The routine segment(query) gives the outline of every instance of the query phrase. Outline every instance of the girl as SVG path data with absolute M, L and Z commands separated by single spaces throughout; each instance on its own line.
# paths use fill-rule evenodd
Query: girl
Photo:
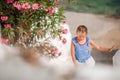
M 113 47 L 109 49 L 110 48 L 105 48 L 101 47 L 94 43 L 95 42 L 91 40 L 87 35 L 88 31 L 86 26 L 82 25 L 79 25 L 77 28 L 76 33 L 76 37 L 74 37 L 72 38 L 71 47 L 71 54 L 72 60 L 76 67 L 77 63 L 78 64 L 81 66 L 93 67 L 95 64 L 95 62 L 91 55 L 90 51 L 89 50 L 89 44 L 96 48 L 97 50 L 107 52 L 111 52 L 113 48 Z

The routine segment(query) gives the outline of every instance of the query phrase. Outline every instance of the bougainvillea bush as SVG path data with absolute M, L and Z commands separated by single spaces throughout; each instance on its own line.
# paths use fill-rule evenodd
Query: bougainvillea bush
M 4 41 L 2 41 L 11 45 L 15 45 L 17 44 L 19 45 L 28 47 L 32 45 L 32 46 L 37 43 L 38 39 L 43 39 L 44 37 L 45 41 L 47 38 L 52 38 L 56 37 L 60 38 L 61 33 L 65 31 L 61 25 L 60 27 L 61 21 L 62 23 L 65 19 L 65 16 L 63 14 L 63 8 L 59 6 L 59 0 L 0 0 L 0 20 L 1 32 L 1 36 Z M 55 48 L 51 49 L 54 50 L 56 51 L 56 49 Z

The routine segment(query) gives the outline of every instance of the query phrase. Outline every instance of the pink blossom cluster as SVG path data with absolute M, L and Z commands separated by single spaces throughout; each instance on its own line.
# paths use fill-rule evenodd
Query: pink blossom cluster
M 48 42 L 49 43 L 44 43 L 43 41 L 43 50 L 45 51 L 45 55 L 47 55 L 49 57 L 55 57 L 53 58 L 58 57 L 62 55 L 62 52 L 55 46 Z
M 11 28 L 11 24 L 8 23 L 3 25 L 5 26 L 3 27 L 7 28 Z
M 52 7 L 50 8 L 45 9 L 46 13 L 47 11 L 49 15 L 50 13 L 50 15 L 54 13 L 55 11 L 56 10 Z
M 0 19 L 3 21 L 1 22 L 6 22 L 7 21 L 9 17 L 5 15 L 3 16 L 0 17 Z M 11 24 L 7 23 L 3 25 L 5 26 L 3 27 L 7 28 L 11 28 Z M 13 0 L 7 0 L 7 4 L 13 3 L 15 1 Z M 4 41 L 3 40 L 3 42 L 4 42 Z
M 67 42 L 66 38 L 65 38 L 61 36 L 59 36 L 59 39 L 63 42 L 61 43 L 66 44 Z
M 66 38 L 65 38 L 61 36 L 59 36 L 59 39 L 62 40 L 63 45 L 64 43 L 65 45 L 67 41 Z M 66 29 L 62 29 L 61 32 L 63 34 L 67 34 L 68 33 L 68 29 L 64 28 Z
M 9 40 L 4 38 L 1 38 L 0 41 L 2 43 L 7 44 Z
M 29 3 L 26 2 L 26 3 L 25 3 L 21 5 L 21 4 L 20 4 L 17 1 L 15 3 L 14 0 L 7 0 L 8 5 L 9 3 L 13 3 L 13 6 L 19 10 L 21 10 L 21 9 L 30 9 L 31 7 Z M 42 7 L 42 4 L 36 4 L 36 3 L 32 5 L 32 8 L 34 10 Z M 14 3 L 13 2 L 14 2 Z
M 23 4 L 20 4 L 19 2 L 12 0 L 7 0 L 7 4 L 13 3 L 13 6 L 19 10 L 26 9 L 30 9 L 31 7 L 33 11 L 34 10 L 42 8 L 44 6 L 42 4 L 38 4 L 36 3 L 32 4 L 32 6 L 28 3 L 27 2 Z M 51 14 L 50 15 L 54 13 L 55 11 L 54 7 L 49 7 L 51 8 L 46 8 L 45 11 L 49 13 L 47 14 Z M 5 16 L 1 16 L 0 18 L 2 21 L 3 22 L 7 21 L 9 18 L 8 16 L 4 15 Z M 11 24 L 4 24 L 4 27 L 7 28 L 11 28 Z M 57 3 L 59 0 L 56 0 Z
M 62 34 L 67 34 L 68 32 L 68 30 L 66 29 L 62 29 L 61 33 L 62 31 Z
M 4 22 L 8 20 L 8 16 L 1 16 L 0 19 Z M 1 42 L 5 44 L 9 43 L 8 42 L 8 39 L 1 38 L 0 41 Z M 3 25 L 5 26 L 3 27 L 7 28 L 11 28 L 11 24 L 7 24 L 9 23 Z
M 56 2 L 59 2 L 59 0 L 56 0 Z
M 19 10 L 25 9 L 29 9 L 32 8 L 34 10 L 41 8 L 42 8 L 43 5 L 42 4 L 38 4 L 36 3 L 32 4 L 32 6 L 28 3 L 27 2 L 23 4 L 19 4 L 18 2 L 14 2 L 13 5 L 13 6 Z
M 14 1 L 13 6 L 19 10 L 26 9 L 31 9 L 31 7 L 33 11 L 34 10 L 41 9 L 43 6 L 43 4 L 38 4 L 36 3 L 32 4 L 32 6 L 28 3 L 27 2 L 23 4 L 19 4 L 18 2 L 15 2 Z M 53 7 L 49 7 L 51 8 L 47 8 L 46 7 L 45 12 L 49 12 L 47 13 L 50 14 L 50 15 L 54 13 L 55 12 L 55 8 Z
M 8 20 L 8 16 L 1 16 L 0 19 L 4 22 Z M 7 23 L 3 25 L 5 26 L 3 27 L 7 28 L 11 28 L 11 24 Z
M 7 4 L 12 3 L 13 3 L 14 0 L 7 0 Z
M 8 16 L 1 16 L 0 18 L 3 22 L 8 20 Z
M 56 57 L 61 56 L 62 52 L 59 52 L 57 47 L 53 47 L 52 50 L 53 57 L 54 56 L 58 56 Z
M 35 10 L 40 8 L 44 5 L 40 4 L 33 4 L 32 7 L 33 10 Z

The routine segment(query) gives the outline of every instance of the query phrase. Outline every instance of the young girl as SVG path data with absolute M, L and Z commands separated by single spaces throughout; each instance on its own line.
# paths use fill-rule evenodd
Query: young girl
M 71 47 L 71 54 L 73 62 L 75 65 L 76 66 L 78 64 L 81 66 L 94 67 L 95 63 L 94 59 L 93 59 L 89 50 L 89 44 L 96 48 L 97 50 L 107 52 L 111 52 L 113 48 L 113 47 L 109 49 L 110 48 L 104 48 L 99 46 L 92 41 L 87 35 L 88 31 L 86 26 L 82 25 L 79 25 L 76 31 L 76 37 L 74 37 L 72 38 Z

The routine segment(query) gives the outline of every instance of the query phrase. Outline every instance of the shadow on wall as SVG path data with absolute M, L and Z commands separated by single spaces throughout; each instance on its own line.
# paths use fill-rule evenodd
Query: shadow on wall
M 102 64 L 113 65 L 113 60 L 112 59 L 114 55 L 117 51 L 117 49 L 112 51 L 113 52 L 102 52 L 95 49 L 92 49 L 91 51 L 91 55 L 92 55 L 96 62 L 96 64 Z

